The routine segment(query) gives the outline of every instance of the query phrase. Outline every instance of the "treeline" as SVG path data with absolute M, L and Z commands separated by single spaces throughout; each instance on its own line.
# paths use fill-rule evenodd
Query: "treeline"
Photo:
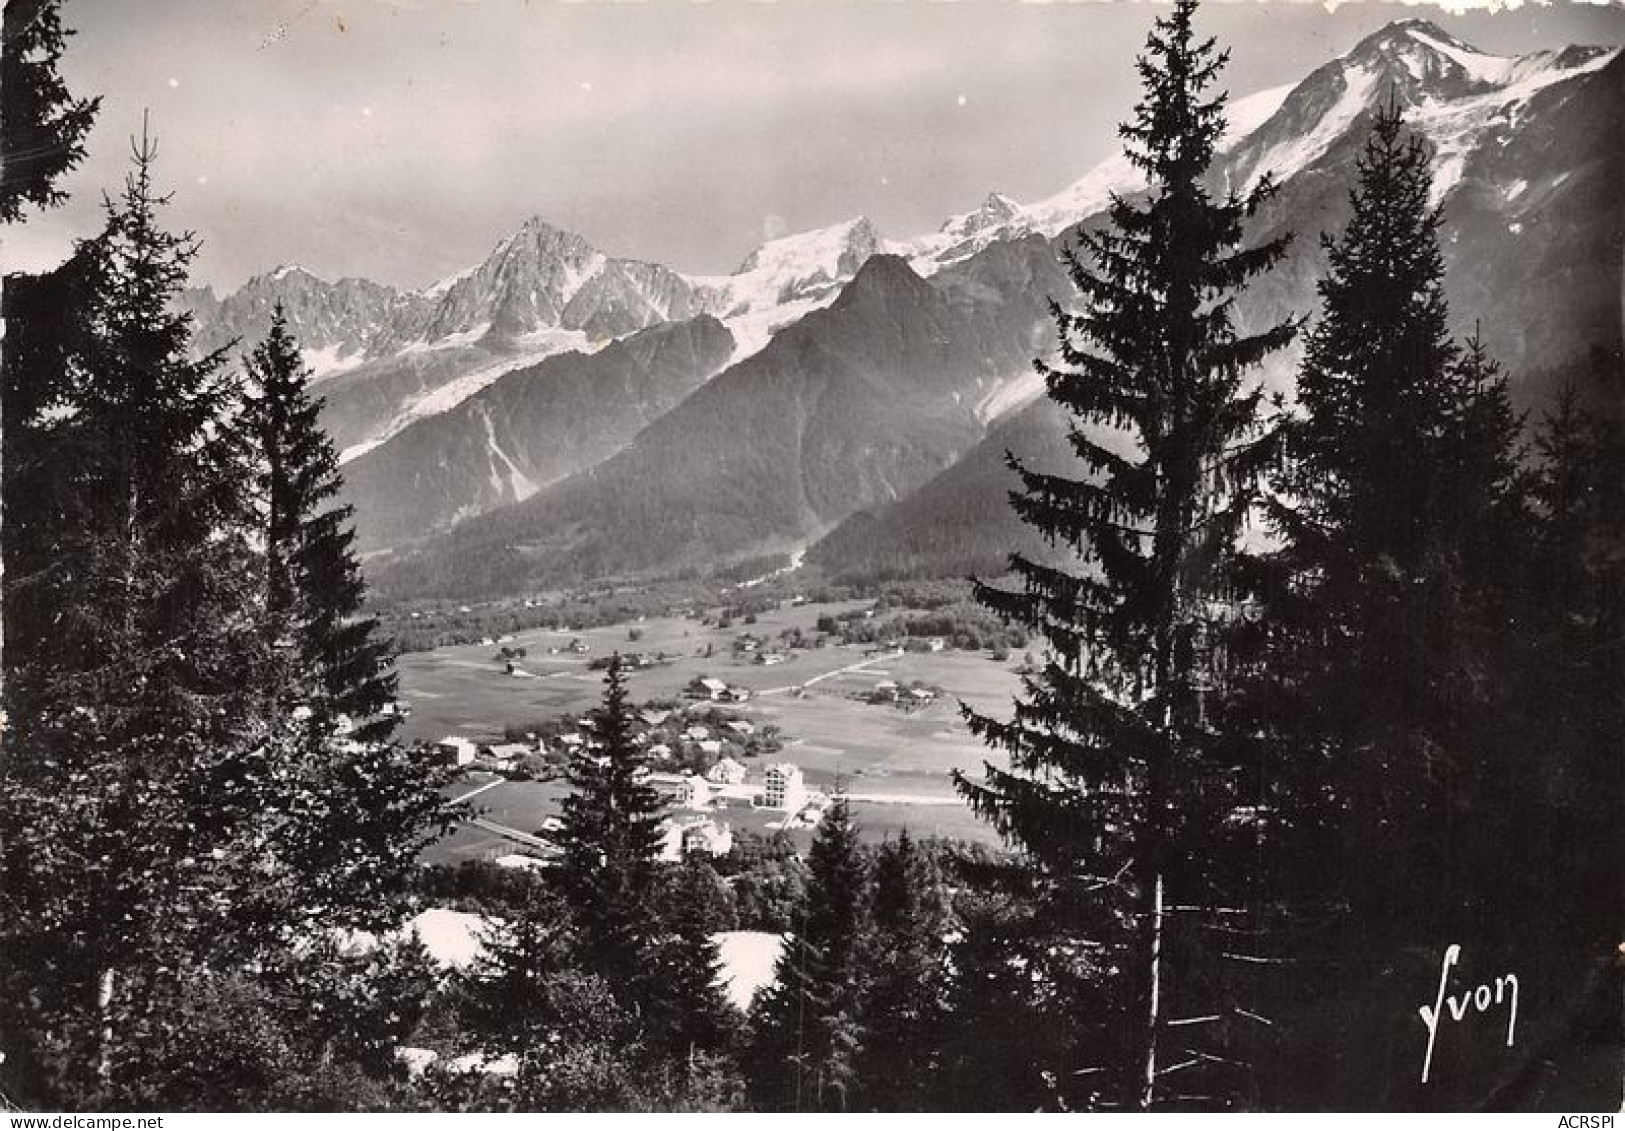
M 1620 426 L 1569 391 L 1542 420 L 1523 422 L 1510 410 L 1506 380 L 1478 341 L 1450 339 L 1429 151 L 1392 100 L 1375 114 L 1358 164 L 1347 227 L 1326 235 L 1318 317 L 1240 330 L 1230 315 L 1238 293 L 1280 261 L 1286 241 L 1248 242 L 1248 221 L 1270 205 L 1272 182 L 1217 196 L 1205 178 L 1223 128 L 1223 98 L 1208 94 L 1225 56 L 1193 33 L 1194 0 L 1182 0 L 1154 26 L 1141 66 L 1145 95 L 1121 133 L 1149 192 L 1113 202 L 1105 227 L 1082 233 L 1065 258 L 1084 302 L 1055 310 L 1060 356 L 1039 367 L 1051 396 L 1070 416 L 1077 477 L 1043 473 L 1015 458 L 1014 512 L 1064 558 L 1011 556 L 1013 580 L 976 586 L 984 605 L 1043 636 L 1047 653 L 1008 718 L 966 712 L 972 729 L 1008 759 L 958 783 L 973 807 L 1026 853 L 1055 963 L 1045 976 L 1071 1019 L 1056 1104 L 1133 1109 L 1205 1107 L 1453 1108 L 1600 1101 L 1575 1049 L 1608 1033 L 1625 874 L 1609 849 L 1625 797 L 1618 738 L 1625 708 L 1625 493 Z M 1255 367 L 1304 333 L 1296 403 L 1264 395 Z M 1619 387 L 1598 371 L 1587 388 Z M 1595 361 L 1617 375 L 1618 355 Z
M 418 849 L 439 835 L 446 820 L 436 774 L 389 742 L 394 681 L 383 643 L 360 612 L 362 589 L 331 445 L 318 429 L 297 347 L 278 311 L 269 337 L 241 359 L 193 355 L 189 318 L 176 312 L 196 243 L 164 228 L 154 174 L 155 144 L 142 129 L 123 190 L 105 200 L 102 225 L 52 274 L 6 278 L 4 361 L 4 714 L 0 793 L 0 1087 L 9 1103 L 62 1110 L 344 1106 L 367 1102 L 407 1020 L 390 1007 L 400 981 L 417 977 L 410 954 L 390 950 L 359 959 L 336 946 L 335 931 L 395 924 Z M 4 7 L 3 220 L 62 200 L 52 181 L 78 161 L 97 103 L 71 96 L 55 72 L 66 34 L 51 0 L 27 0 Z

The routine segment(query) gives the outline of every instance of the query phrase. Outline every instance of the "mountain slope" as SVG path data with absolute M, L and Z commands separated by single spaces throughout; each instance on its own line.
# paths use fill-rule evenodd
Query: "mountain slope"
M 1515 401 L 1537 411 L 1554 393 L 1553 383 L 1579 359 L 1609 356 L 1622 378 L 1620 302 L 1625 293 L 1625 56 L 1588 47 L 1509 60 L 1484 55 L 1422 21 L 1403 21 L 1370 36 L 1345 57 L 1317 70 L 1289 94 L 1256 132 L 1229 151 L 1225 168 L 1235 184 L 1277 167 L 1291 172 L 1250 231 L 1254 240 L 1295 232 L 1293 251 L 1279 267 L 1255 283 L 1238 307 L 1239 320 L 1254 327 L 1288 312 L 1316 312 L 1315 282 L 1324 267 L 1317 232 L 1338 229 L 1348 217 L 1346 196 L 1375 101 L 1390 90 L 1413 103 L 1412 117 L 1436 149 L 1435 197 L 1443 202 L 1442 244 L 1455 334 L 1479 332 L 1508 372 Z M 1046 400 L 1035 404 L 918 492 L 889 505 L 856 513 L 808 552 L 808 559 L 835 573 L 953 575 L 975 569 L 997 573 L 1010 549 L 1037 550 L 1005 502 L 1015 478 L 1002 466 L 1004 448 L 1075 473 L 1076 465 L 1057 441 L 1063 426 L 1057 409 Z M 1290 357 L 1264 374 L 1265 381 L 1289 393 L 1293 376 Z M 1610 390 L 1593 390 L 1625 408 L 1624 380 Z
M 1065 415 L 1045 396 L 1022 407 L 1000 421 L 966 455 L 910 495 L 890 505 L 855 513 L 809 550 L 806 561 L 825 569 L 836 581 L 948 576 L 996 576 L 1006 571 L 1008 554 L 1017 551 L 1043 561 L 1050 552 L 1035 531 L 1018 520 L 1007 499 L 1019 482 L 1005 460 L 1006 451 L 1016 454 L 1030 468 L 1049 473 L 1076 473 L 1076 461 L 1067 443 Z
M 832 305 L 779 332 L 763 350 L 711 380 L 612 459 L 527 501 L 460 524 L 415 560 L 379 566 L 375 582 L 384 593 L 508 591 L 568 580 L 688 566 L 802 544 L 859 507 L 898 497 L 931 477 L 983 434 L 977 406 L 1027 366 L 1046 341 L 1043 297 L 1064 282 L 1046 240 L 1036 237 L 997 245 L 966 263 L 924 281 L 896 256 L 872 257 Z
M 567 353 L 509 373 L 447 411 L 415 421 L 386 443 L 349 462 L 344 469 L 346 496 L 356 507 L 358 540 L 362 550 L 373 551 L 433 533 L 466 516 L 529 498 L 542 488 L 605 459 L 721 369 L 733 352 L 734 339 L 716 318 L 703 316 L 689 321 L 652 327 L 613 343 L 594 354 Z

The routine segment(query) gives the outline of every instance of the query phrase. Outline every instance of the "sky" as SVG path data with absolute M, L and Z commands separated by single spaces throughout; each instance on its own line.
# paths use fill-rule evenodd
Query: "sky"
M 119 187 L 145 108 L 159 143 L 157 182 L 174 193 L 165 222 L 203 240 L 193 279 L 228 291 L 252 275 L 294 262 L 330 280 L 351 274 L 414 289 L 475 263 L 531 215 L 580 233 L 607 253 L 662 262 L 688 272 L 728 273 L 762 240 L 867 214 L 886 235 L 901 238 L 932 230 L 996 190 L 1025 202 L 1055 194 L 1115 150 L 1115 128 L 1139 93 L 1132 61 L 1162 3 L 891 0 L 648 0 L 644 3 L 519 0 L 63 0 L 63 22 L 74 30 L 62 68 L 72 90 L 104 99 L 85 163 L 63 183 L 71 202 L 0 234 L 5 269 L 39 269 L 98 227 L 101 192 Z M 1566 3 L 1448 12 L 1425 4 L 1232 0 L 1205 4 L 1198 25 L 1232 51 L 1224 82 L 1236 96 L 1299 79 L 1390 20 L 1423 15 L 1481 49 L 1505 55 L 1578 43 L 1625 44 L 1625 6 Z

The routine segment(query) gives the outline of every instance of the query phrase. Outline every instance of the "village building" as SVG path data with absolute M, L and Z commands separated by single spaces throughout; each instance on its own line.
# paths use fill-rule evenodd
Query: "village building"
M 435 744 L 437 749 L 451 766 L 460 767 L 472 764 L 477 756 L 477 745 L 468 739 L 457 736 L 447 736 Z
M 732 720 L 726 724 L 727 728 L 742 737 L 749 737 L 755 733 L 755 728 L 753 724 L 744 720 Z
M 710 802 L 713 792 L 711 784 L 704 778 L 692 773 L 649 773 L 645 779 L 646 783 L 654 788 L 672 804 L 679 808 L 698 809 L 706 807 Z
M 803 808 L 807 800 L 807 790 L 801 770 L 796 765 L 789 763 L 776 763 L 765 768 L 763 806 L 770 809 L 786 810 L 793 813 Z
M 503 743 L 492 745 L 489 749 L 487 760 L 492 767 L 500 771 L 507 771 L 514 768 L 519 759 L 531 753 L 530 747 L 519 743 Z
M 666 819 L 661 826 L 662 840 L 661 859 L 668 862 L 679 862 L 690 853 L 704 853 L 714 857 L 724 855 L 732 849 L 733 839 L 729 826 L 701 816 L 687 816 Z
M 685 692 L 691 696 L 714 701 L 722 699 L 729 691 L 727 684 L 720 680 L 710 677 L 698 677 L 685 688 Z
M 747 772 L 746 767 L 738 761 L 730 757 L 723 757 L 707 771 L 707 778 L 715 784 L 736 785 L 744 782 Z
M 513 853 L 497 857 L 493 863 L 502 868 L 518 870 L 538 870 L 548 868 L 548 862 L 536 856 Z

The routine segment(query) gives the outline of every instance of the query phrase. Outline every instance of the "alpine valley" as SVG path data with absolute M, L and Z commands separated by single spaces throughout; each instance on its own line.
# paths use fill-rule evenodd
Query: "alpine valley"
M 926 575 L 994 569 L 1025 538 L 1008 509 L 1007 448 L 1045 465 L 1066 459 L 1065 428 L 1030 365 L 1052 343 L 1048 301 L 1073 301 L 1057 255 L 1078 227 L 1100 224 L 1111 194 L 1138 191 L 1132 169 L 1114 158 L 1049 199 L 1024 205 L 997 194 L 928 235 L 893 240 L 862 218 L 763 244 L 730 276 L 694 276 L 664 265 L 607 256 L 581 237 L 532 218 L 473 268 L 417 293 L 352 278 L 330 283 L 292 266 L 257 277 L 223 299 L 206 289 L 187 294 L 205 349 L 259 338 L 280 301 L 319 380 L 375 591 L 384 599 L 519 594 L 566 584 L 715 567 L 776 554 L 805 557 L 834 575 L 857 570 Z M 1252 225 L 1251 239 L 1293 233 L 1289 257 L 1250 291 L 1238 313 L 1243 325 L 1316 314 L 1321 235 L 1345 221 L 1356 156 L 1378 105 L 1395 98 L 1430 146 L 1456 333 L 1477 332 L 1508 374 L 1518 407 L 1539 412 L 1560 382 L 1579 376 L 1593 397 L 1620 405 L 1622 263 L 1625 259 L 1625 61 L 1616 50 L 1581 46 L 1513 58 L 1485 54 L 1425 20 L 1392 23 L 1295 84 L 1233 100 L 1213 189 L 1245 188 L 1268 174 L 1280 190 Z M 1296 356 L 1285 357 L 1264 378 L 1290 396 Z

